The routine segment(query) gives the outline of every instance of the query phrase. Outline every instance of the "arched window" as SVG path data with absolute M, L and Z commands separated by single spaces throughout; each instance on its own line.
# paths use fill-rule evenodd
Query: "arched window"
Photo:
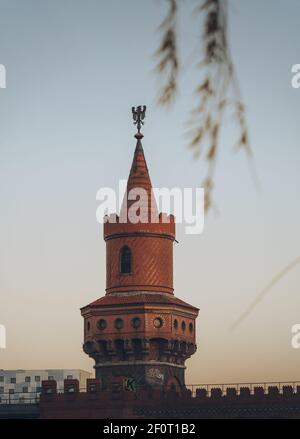
M 125 246 L 121 248 L 120 257 L 120 271 L 122 274 L 131 273 L 132 265 L 131 249 L 127 246 Z

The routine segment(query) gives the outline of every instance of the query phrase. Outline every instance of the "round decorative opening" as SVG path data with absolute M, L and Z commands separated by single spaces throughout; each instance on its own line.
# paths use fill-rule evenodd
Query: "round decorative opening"
M 163 321 L 160 317 L 156 317 L 153 321 L 153 324 L 155 328 L 161 328 L 163 325 Z
M 97 325 L 100 330 L 104 330 L 106 328 L 107 324 L 106 320 L 102 319 L 100 319 L 97 324 Z
M 175 329 L 179 328 L 178 327 L 178 323 L 177 319 L 175 319 L 173 324 Z
M 192 334 L 193 330 L 193 323 L 189 323 L 189 330 Z
M 135 329 L 139 328 L 141 325 L 141 319 L 138 317 L 134 317 L 132 320 L 132 327 Z
M 185 331 L 186 327 L 186 323 L 183 321 L 181 325 L 182 329 L 182 331 Z
M 124 324 L 123 320 L 121 318 L 117 318 L 115 321 L 115 328 L 118 329 L 122 329 Z

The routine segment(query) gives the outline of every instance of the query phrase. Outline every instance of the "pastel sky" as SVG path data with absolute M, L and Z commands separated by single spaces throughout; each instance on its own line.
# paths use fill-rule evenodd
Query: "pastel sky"
M 78 368 L 92 370 L 93 363 L 82 351 L 83 323 L 79 308 L 105 294 L 105 249 L 101 226 L 96 220 L 96 193 L 102 186 L 117 187 L 119 179 L 127 178 L 134 150 L 134 128 L 131 121 L 131 105 L 148 105 L 143 143 L 146 157 L 154 186 L 198 187 L 205 173 L 205 159 L 194 160 L 184 135 L 189 112 L 196 103 L 194 90 L 199 82 L 200 72 L 196 65 L 200 59 L 201 21 L 193 11 L 197 0 L 181 2 L 179 28 L 181 61 L 185 65 L 180 77 L 178 98 L 170 109 L 161 109 L 156 103 L 158 86 L 153 55 L 158 46 L 160 36 L 157 29 L 166 12 L 166 1 L 160 0 L 0 0 L 0 61 L 7 69 L 7 88 L 0 90 L 0 180 L 1 219 L 0 236 L 0 322 L 7 328 L 7 349 L 0 351 L 0 369 Z M 231 0 L 229 21 L 231 49 L 247 111 L 249 132 L 262 191 L 256 189 L 245 153 L 234 151 L 236 129 L 230 114 L 226 117 L 216 175 L 214 198 L 219 213 L 208 212 L 202 235 L 186 235 L 182 226 L 178 226 L 174 257 L 175 295 L 200 308 L 197 326 L 198 351 L 187 363 L 187 383 L 257 382 L 264 381 L 300 381 L 300 351 L 291 348 L 291 327 L 300 321 L 300 265 L 275 285 L 266 297 L 234 331 L 229 331 L 230 326 L 256 296 L 282 268 L 300 255 L 300 217 L 299 198 L 300 176 L 299 120 L 300 90 L 291 88 L 291 66 L 300 63 L 300 2 L 296 0 Z

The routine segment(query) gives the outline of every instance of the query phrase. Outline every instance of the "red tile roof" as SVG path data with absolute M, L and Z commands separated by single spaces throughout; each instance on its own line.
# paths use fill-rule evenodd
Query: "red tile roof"
M 146 293 L 140 293 L 138 294 L 125 294 L 116 296 L 110 295 L 104 296 L 89 304 L 88 306 L 95 307 L 100 306 L 119 305 L 123 305 L 131 304 L 129 305 L 148 304 L 156 304 L 173 305 L 177 305 L 186 307 L 197 310 L 199 309 L 170 294 L 166 294 L 152 293 L 154 294 Z

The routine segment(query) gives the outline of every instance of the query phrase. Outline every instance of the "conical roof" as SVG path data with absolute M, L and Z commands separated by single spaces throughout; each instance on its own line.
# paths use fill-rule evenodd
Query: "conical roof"
M 145 221 L 145 219 L 150 222 L 152 217 L 153 218 L 158 215 L 158 211 L 154 195 L 151 181 L 143 149 L 141 140 L 143 136 L 141 133 L 136 134 L 137 141 L 132 164 L 127 183 L 127 189 L 123 200 L 120 214 L 120 218 L 128 218 L 128 221 L 131 222 L 132 216 L 139 217 Z

